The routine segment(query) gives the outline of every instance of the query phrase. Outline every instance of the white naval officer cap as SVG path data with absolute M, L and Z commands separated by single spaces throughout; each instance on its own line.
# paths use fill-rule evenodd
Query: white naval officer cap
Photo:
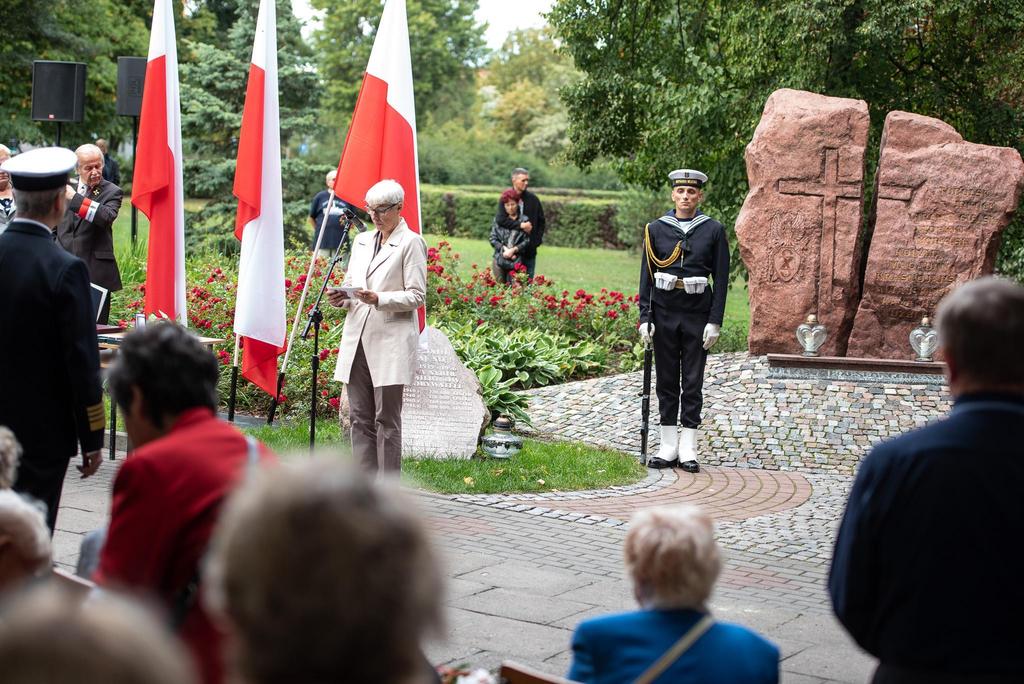
M 678 169 L 668 174 L 669 179 L 672 181 L 672 187 L 687 186 L 695 187 L 699 189 L 707 182 L 708 178 L 703 172 L 691 169 Z
M 24 191 L 38 191 L 60 188 L 67 184 L 70 171 L 77 165 L 77 156 L 71 150 L 61 147 L 46 147 L 33 149 L 11 158 L 0 165 L 0 169 L 9 174 L 14 189 Z

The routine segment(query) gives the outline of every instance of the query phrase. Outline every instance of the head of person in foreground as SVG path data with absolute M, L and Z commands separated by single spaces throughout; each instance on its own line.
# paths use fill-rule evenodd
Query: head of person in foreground
M 187 656 L 172 634 L 139 605 L 132 604 L 110 593 L 94 594 L 85 599 L 51 582 L 37 587 L 14 599 L 4 612 L 4 620 L 0 622 L 0 662 L 2 666 L 2 681 L 6 684 L 111 684 L 190 684 L 196 680 Z
M 956 397 L 966 394 L 986 392 L 1022 395 L 1024 389 L 1024 287 L 1008 279 L 997 277 L 983 277 L 960 286 L 941 300 L 936 313 L 936 327 L 938 332 L 941 355 L 947 365 L 947 378 L 951 394 Z
M 650 609 L 687 609 L 704 610 L 721 568 L 721 556 L 714 536 L 712 519 L 697 507 L 688 503 L 643 510 L 633 515 L 624 545 L 624 553 L 627 570 L 633 582 L 635 597 L 642 607 Z
M 218 363 L 214 354 L 186 329 L 176 323 L 160 321 L 134 330 L 123 338 L 115 361 L 108 374 L 108 386 L 123 414 L 125 427 L 135 447 L 140 447 L 168 433 L 178 416 L 187 410 L 202 407 L 215 412 L 218 404 L 217 384 L 219 377 Z
M 340 681 L 394 683 L 415 681 L 425 666 L 420 646 L 421 639 L 439 626 L 442 583 L 438 565 L 416 512 L 395 484 L 372 481 L 357 469 L 336 462 L 305 462 L 254 472 L 229 501 L 214 536 L 207 565 L 210 607 L 224 622 L 229 639 L 228 665 L 249 684 L 266 684 L 291 681 Z
M 50 535 L 42 505 L 31 502 L 12 490 L 0 490 L 0 593 L 20 588 L 28 582 L 50 573 L 52 553 Z

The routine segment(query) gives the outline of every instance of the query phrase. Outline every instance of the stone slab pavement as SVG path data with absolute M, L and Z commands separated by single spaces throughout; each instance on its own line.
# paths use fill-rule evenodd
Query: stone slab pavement
M 445 631 L 426 646 L 432 662 L 495 669 L 503 659 L 512 659 L 551 673 L 565 674 L 571 661 L 570 641 L 573 627 L 584 618 L 635 608 L 629 583 L 623 571 L 621 548 L 626 531 L 625 514 L 644 506 L 692 500 L 706 506 L 716 518 L 718 537 L 725 553 L 725 567 L 710 605 L 717 618 L 750 626 L 777 644 L 782 651 L 782 682 L 867 682 L 876 663 L 849 639 L 831 613 L 825 587 L 832 540 L 850 482 L 847 476 L 754 471 L 742 468 L 708 467 L 697 477 L 678 471 L 654 471 L 639 485 L 595 492 L 540 495 L 453 497 L 418 492 L 415 498 L 440 551 L 448 578 Z M 73 570 L 82 533 L 106 523 L 111 482 L 119 461 L 105 462 L 97 476 L 83 481 L 72 468 L 67 477 L 54 541 L 56 563 Z

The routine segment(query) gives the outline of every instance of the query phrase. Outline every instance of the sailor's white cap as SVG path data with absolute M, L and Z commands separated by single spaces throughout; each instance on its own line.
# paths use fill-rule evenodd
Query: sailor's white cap
M 0 169 L 10 174 L 12 184 L 15 189 L 25 191 L 34 191 L 60 188 L 67 184 L 69 173 L 77 165 L 77 157 L 75 153 L 63 147 L 47 147 L 33 149 L 11 158 L 0 165 Z
M 691 169 L 678 169 L 668 174 L 672 187 L 689 186 L 700 188 L 707 182 L 708 178 L 703 172 Z

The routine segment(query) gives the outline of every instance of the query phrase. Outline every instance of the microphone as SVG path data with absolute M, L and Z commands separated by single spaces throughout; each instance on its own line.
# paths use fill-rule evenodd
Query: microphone
M 350 224 L 355 225 L 359 233 L 360 232 L 365 232 L 367 228 L 356 214 L 351 209 L 345 208 L 343 212 Z

